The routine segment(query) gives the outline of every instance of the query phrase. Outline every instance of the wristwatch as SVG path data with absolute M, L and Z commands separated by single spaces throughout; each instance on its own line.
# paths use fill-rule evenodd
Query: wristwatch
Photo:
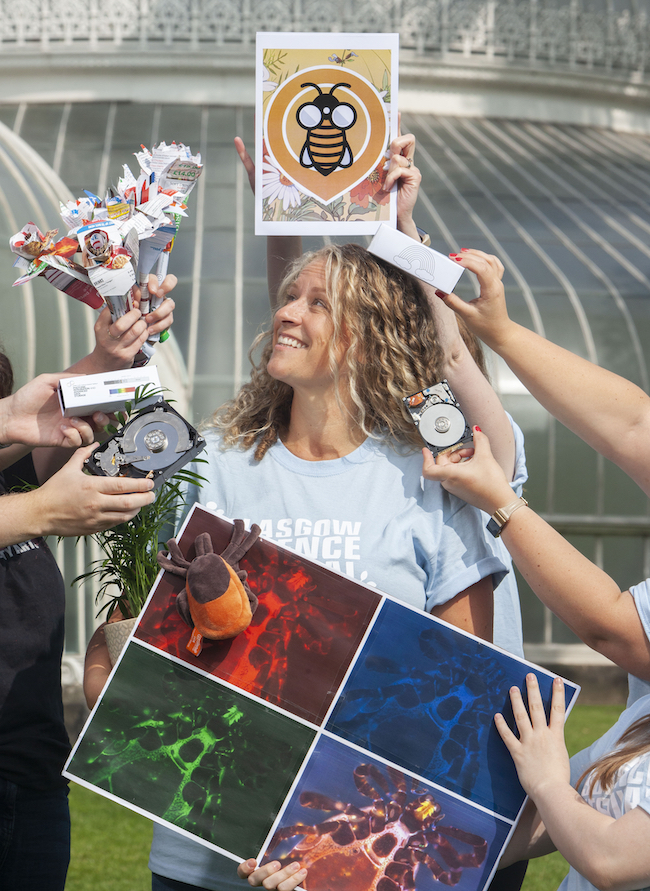
M 503 529 L 514 512 L 521 507 L 528 506 L 528 502 L 522 497 L 513 501 L 504 507 L 497 510 L 492 516 L 487 524 L 487 529 L 496 539 L 500 536 Z

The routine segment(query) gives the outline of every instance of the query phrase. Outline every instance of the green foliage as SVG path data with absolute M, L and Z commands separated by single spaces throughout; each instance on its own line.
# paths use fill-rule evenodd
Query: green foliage
M 138 617 L 159 570 L 156 555 L 163 545 L 169 531 L 173 529 L 178 513 L 185 503 L 184 484 L 201 485 L 203 478 L 192 471 L 182 470 L 161 485 L 154 502 L 142 508 L 134 518 L 105 531 L 98 532 L 89 537 L 95 541 L 105 555 L 92 563 L 90 569 L 73 580 L 73 584 L 89 578 L 97 578 L 100 583 L 95 602 L 105 601 L 98 612 L 98 616 L 105 612 L 108 620 L 118 606 L 124 618 Z M 109 590 L 114 585 L 119 593 L 110 595 Z
M 118 606 L 123 618 L 136 618 L 140 613 L 159 570 L 156 555 L 173 530 L 179 513 L 186 502 L 184 488 L 188 483 L 200 487 L 204 478 L 192 471 L 182 469 L 162 484 L 153 502 L 143 507 L 135 517 L 126 522 L 87 537 L 98 544 L 104 556 L 93 562 L 88 570 L 74 579 L 73 584 L 95 577 L 100 582 L 95 602 L 104 601 L 96 616 L 105 612 L 108 620 Z M 122 427 L 143 408 L 142 402 L 149 404 L 151 397 L 161 393 L 148 386 L 136 389 L 133 403 L 126 402 L 125 413 L 118 412 L 117 417 Z M 109 593 L 114 588 L 120 593 Z

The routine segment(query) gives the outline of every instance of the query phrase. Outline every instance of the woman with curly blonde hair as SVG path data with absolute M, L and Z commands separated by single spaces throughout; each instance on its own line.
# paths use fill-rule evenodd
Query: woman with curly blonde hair
M 508 570 L 500 545 L 486 533 L 482 514 L 422 479 L 422 442 L 404 410 L 402 399 L 444 378 L 448 358 L 441 347 L 440 328 L 420 281 L 374 257 L 358 244 L 332 245 L 300 257 L 283 278 L 271 327 L 254 344 L 252 354 L 261 353 L 250 378 L 235 397 L 215 413 L 206 435 L 206 464 L 199 465 L 206 482 L 188 496 L 230 518 L 241 517 L 261 525 L 262 535 L 363 583 L 368 584 L 491 641 L 493 628 L 493 592 Z M 153 891 L 242 888 L 227 860 L 156 825 L 150 863 Z M 497 589 L 499 644 L 516 650 L 512 600 Z M 492 283 L 496 266 L 484 275 L 482 287 Z M 499 410 L 511 439 L 512 431 L 503 411 Z M 478 390 L 485 380 L 479 371 Z
M 279 290 L 279 318 L 290 314 L 297 281 L 309 267 L 321 268 L 331 330 L 328 342 L 327 361 L 334 386 L 331 391 L 354 440 L 391 438 L 398 443 L 421 450 L 422 441 L 402 405 L 402 397 L 415 392 L 442 378 L 443 356 L 429 304 L 418 279 L 382 263 L 357 244 L 331 245 L 319 251 L 305 254 L 292 265 Z M 212 424 L 222 432 L 222 446 L 249 448 L 255 444 L 255 458 L 260 461 L 267 450 L 289 427 L 294 392 L 291 386 L 269 373 L 268 365 L 274 358 L 274 330 L 270 329 L 257 338 L 250 353 L 262 347 L 260 363 L 254 367 L 250 382 L 244 385 L 236 397 L 216 412 Z

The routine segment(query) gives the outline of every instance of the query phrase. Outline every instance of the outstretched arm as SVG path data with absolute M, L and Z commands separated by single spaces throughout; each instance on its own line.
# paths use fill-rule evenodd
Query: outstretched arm
M 140 292 L 138 287 L 134 288 L 134 308 L 113 323 L 107 307 L 100 312 L 94 327 L 96 345 L 91 353 L 71 366 L 60 378 L 74 374 L 93 374 L 130 368 L 143 343 L 153 334 L 168 329 L 173 321 L 174 301 L 167 296 L 177 283 L 176 276 L 168 275 L 160 285 L 154 274 L 149 277 L 149 291 L 164 300 L 158 309 L 144 316 L 139 310 Z M 64 449 L 37 449 L 33 455 L 34 465 L 40 482 L 48 479 L 64 465 L 70 456 L 70 452 Z M 109 423 L 109 418 L 102 413 L 96 413 L 93 418 L 83 421 L 84 443 L 89 442 L 103 432 L 103 428 Z M 70 447 L 77 447 L 82 442 L 71 442 Z M 59 412 L 59 420 L 70 420 L 77 424 L 76 419 L 62 419 Z
M 32 491 L 2 496 L 0 516 L 0 548 L 29 540 L 36 537 L 49 535 L 76 536 L 89 534 L 129 520 L 137 514 L 141 507 L 153 501 L 153 482 L 148 479 L 115 478 L 91 476 L 83 472 L 83 463 L 97 444 L 77 450 L 64 467 L 39 488 Z
M 79 418 L 63 418 L 56 390 L 61 374 L 42 374 L 21 388 L 14 394 L 0 400 L 0 444 L 16 443 L 21 445 L 16 448 L 0 450 L 0 470 L 8 466 L 36 445 L 77 447 L 92 440 L 93 434 L 91 425 Z
M 597 887 L 609 891 L 631 891 L 645 886 L 650 872 L 650 815 L 640 807 L 635 807 L 617 819 L 598 812 L 587 803 L 571 785 L 569 759 L 564 740 L 565 699 L 563 682 L 559 677 L 554 680 L 550 717 L 548 725 L 535 674 L 529 674 L 526 679 L 529 708 L 528 713 L 518 687 L 511 688 L 510 695 L 519 738 L 510 729 L 501 715 L 495 715 L 496 726 L 514 761 L 521 784 L 534 801 L 549 837 L 571 866 Z
M 621 590 L 609 576 L 586 558 L 530 508 L 522 507 L 514 512 L 502 531 L 501 537 L 516 565 L 536 595 L 589 646 L 638 677 L 650 681 L 650 646 L 631 594 Z M 513 493 L 503 472 L 491 454 L 488 438 L 475 427 L 473 458 L 457 464 L 460 455 L 439 455 L 436 464 L 429 450 L 424 450 L 423 474 L 428 479 L 440 482 L 446 490 L 490 514 L 512 502 Z
M 456 295 L 444 295 L 440 292 L 443 301 L 464 320 L 470 330 L 501 356 L 533 396 L 553 415 L 597 451 L 616 464 L 650 496 L 650 462 L 647 457 L 647 446 L 650 436 L 650 397 L 634 384 L 548 341 L 526 328 L 513 322 L 508 316 L 503 293 L 483 293 L 475 300 L 466 303 Z M 487 255 L 479 251 L 461 251 L 459 263 L 469 269 Z

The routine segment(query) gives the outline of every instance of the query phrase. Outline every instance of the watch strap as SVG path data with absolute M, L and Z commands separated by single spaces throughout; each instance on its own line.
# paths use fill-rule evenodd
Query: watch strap
M 505 506 L 497 510 L 489 520 L 486 528 L 495 538 L 499 537 L 506 524 L 514 512 L 521 507 L 529 505 L 523 497 L 516 499 Z

